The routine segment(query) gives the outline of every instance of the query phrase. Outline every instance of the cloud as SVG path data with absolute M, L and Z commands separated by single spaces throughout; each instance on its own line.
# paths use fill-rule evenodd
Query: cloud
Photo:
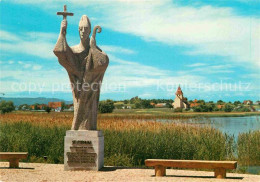
M 116 53 L 129 54 L 135 54 L 136 52 L 130 49 L 123 48 L 123 47 L 108 45 L 103 45 L 99 46 L 102 47 L 100 48 L 106 52 Z
M 31 68 L 34 70 L 39 70 L 43 67 L 39 65 L 35 65 Z
M 187 67 L 196 67 L 205 66 L 207 64 L 203 63 L 195 63 L 193 64 L 187 65 Z
M 0 34 L 4 36 L 1 37 L 0 47 L 3 52 L 19 53 L 36 56 L 42 58 L 53 58 L 54 56 L 52 50 L 54 46 L 54 34 L 52 33 L 32 32 L 28 32 L 22 33 L 19 35 L 15 35 L 9 32 L 3 31 L 1 31 Z
M 181 71 L 182 74 L 200 73 L 202 75 L 208 74 L 207 75 L 211 74 L 228 73 L 232 73 L 235 71 L 231 69 L 233 68 L 233 66 L 229 64 L 219 65 L 210 65 L 198 63 L 194 63 L 196 64 L 188 65 L 188 67 L 192 67 L 193 69 L 185 71 Z
M 237 64 L 251 66 L 251 68 L 260 68 L 260 57 L 259 53 L 260 41 L 260 22 L 259 18 L 239 15 L 230 7 L 215 7 L 211 5 L 205 5 L 200 7 L 184 6 L 180 6 L 169 0 L 159 1 L 121 1 L 119 0 L 114 3 L 106 3 L 102 1 L 92 2 L 85 6 L 91 6 L 88 8 L 93 8 L 102 15 L 98 16 L 98 20 L 102 26 L 106 27 L 118 32 L 127 33 L 141 37 L 147 41 L 155 41 L 174 46 L 184 46 L 189 49 L 183 54 L 192 55 L 211 55 L 224 57 L 226 61 L 231 61 Z M 81 2 L 73 2 L 76 4 L 81 4 Z
M 159 87 L 166 89 L 167 86 L 177 85 L 181 83 L 189 84 L 201 82 L 207 80 L 203 77 L 195 74 L 190 75 L 188 74 L 184 75 L 176 73 L 174 71 L 162 69 L 156 67 L 150 66 L 135 62 L 120 59 L 114 56 L 110 55 L 110 59 L 114 64 L 109 66 L 107 70 L 106 74 L 104 78 L 104 82 L 105 84 L 109 83 L 113 83 L 118 86 L 123 86 L 126 88 L 143 88 L 153 86 L 155 91 Z

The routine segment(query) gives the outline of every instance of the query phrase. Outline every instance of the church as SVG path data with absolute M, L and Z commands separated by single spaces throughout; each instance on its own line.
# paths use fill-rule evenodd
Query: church
M 172 104 L 173 108 L 189 108 L 189 104 L 186 97 L 183 96 L 183 93 L 180 87 L 181 86 L 179 86 L 175 94 L 176 96 L 173 103 Z

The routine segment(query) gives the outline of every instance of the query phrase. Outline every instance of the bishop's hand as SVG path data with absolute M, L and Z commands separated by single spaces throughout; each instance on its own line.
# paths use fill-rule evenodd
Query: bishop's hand
M 63 19 L 61 23 L 61 33 L 64 35 L 66 35 L 67 25 L 67 20 L 65 19 Z

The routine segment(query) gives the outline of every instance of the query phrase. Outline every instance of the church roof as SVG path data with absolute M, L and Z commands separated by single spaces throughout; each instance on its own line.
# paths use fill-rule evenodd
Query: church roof
M 180 87 L 181 86 L 179 86 L 175 94 L 178 95 L 183 95 L 183 93 Z

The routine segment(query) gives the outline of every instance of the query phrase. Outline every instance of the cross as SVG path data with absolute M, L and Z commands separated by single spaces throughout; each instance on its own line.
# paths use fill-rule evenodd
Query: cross
M 68 6 L 64 5 L 64 12 L 57 12 L 57 15 L 63 15 L 63 18 L 65 21 L 67 16 L 72 16 L 75 14 L 67 12 L 67 7 Z

